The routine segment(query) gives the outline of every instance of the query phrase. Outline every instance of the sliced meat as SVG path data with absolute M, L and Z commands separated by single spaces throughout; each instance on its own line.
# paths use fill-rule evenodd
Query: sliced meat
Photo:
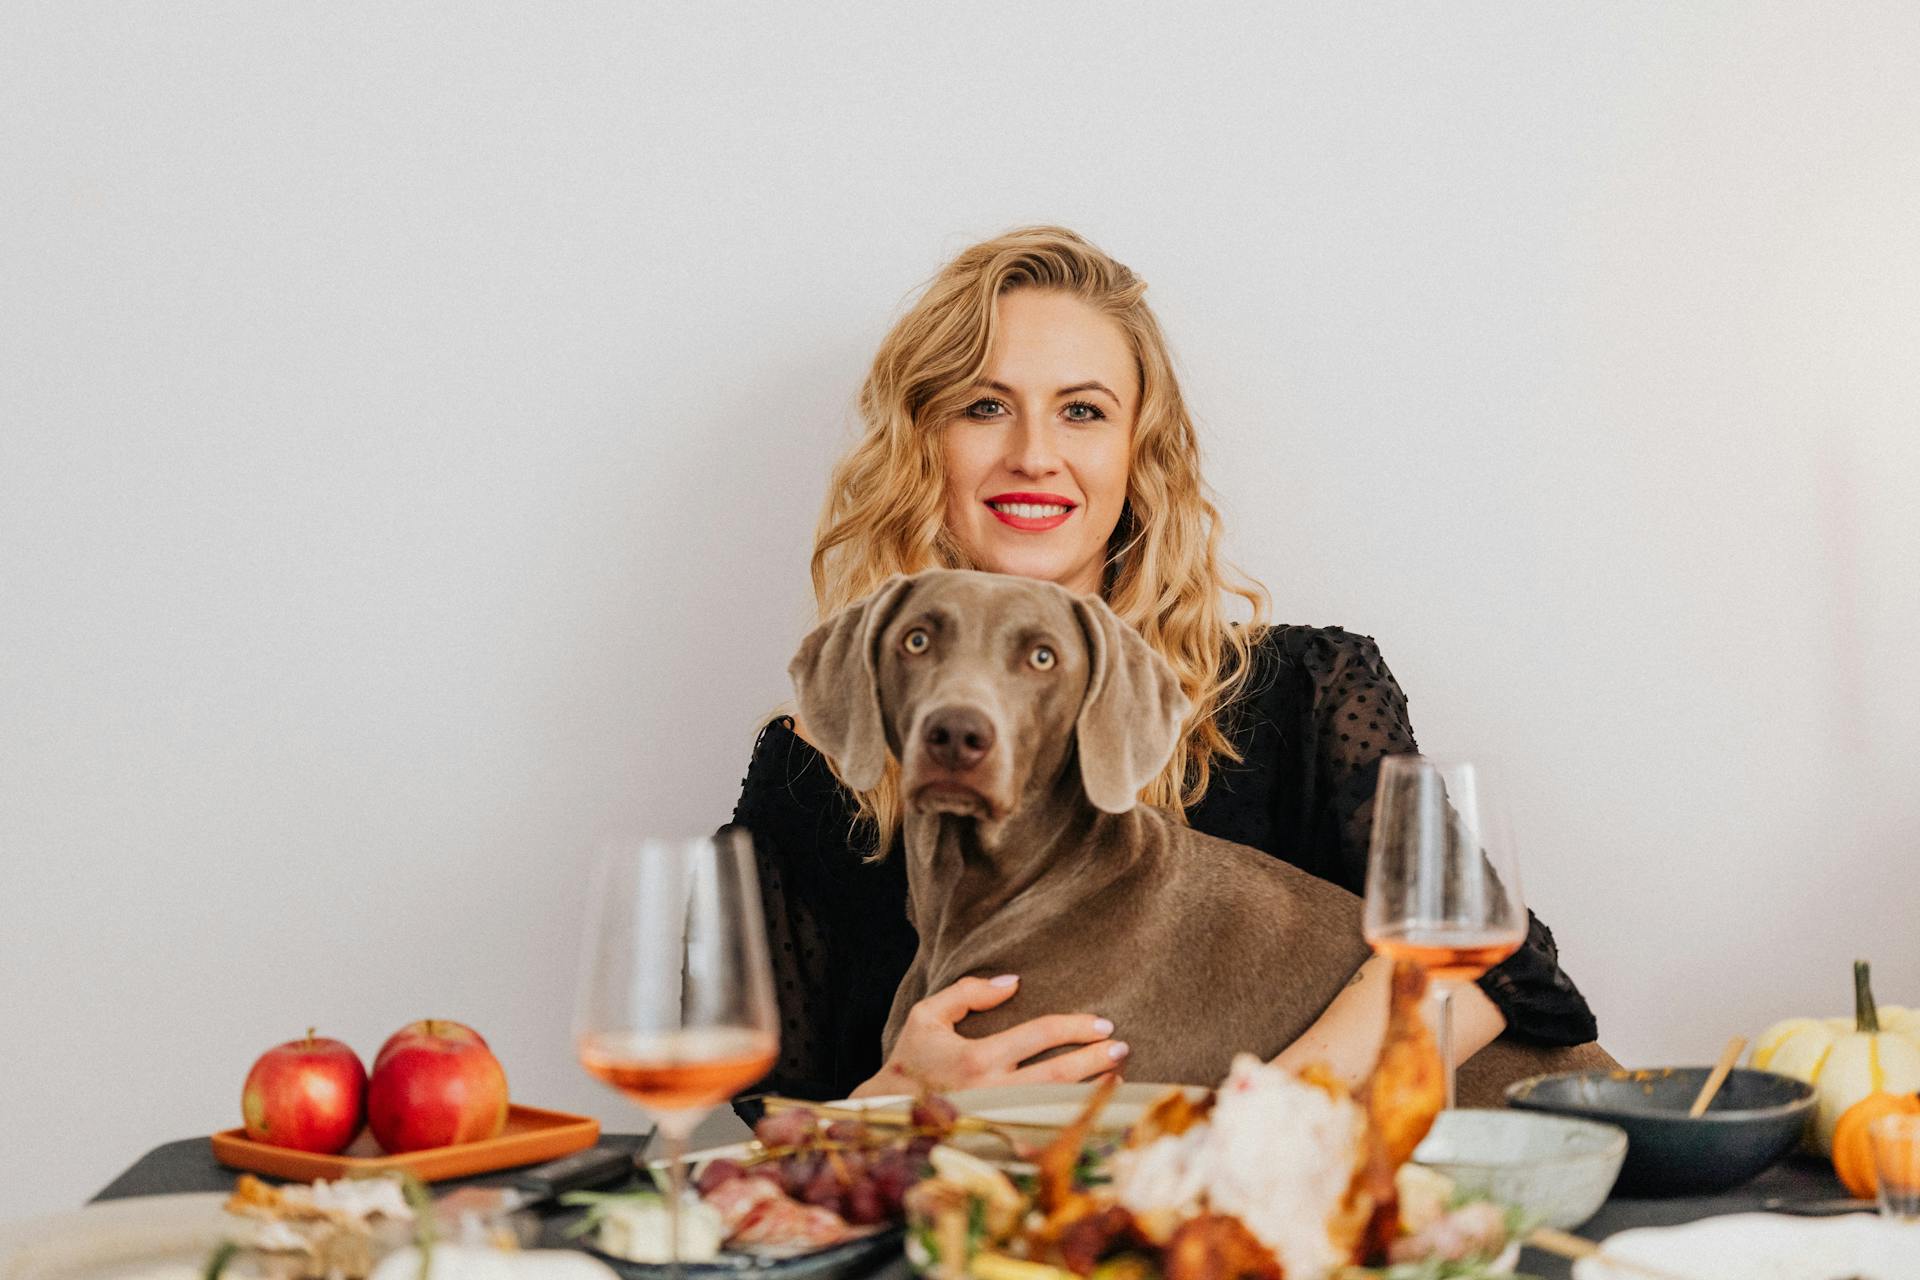
M 829 1210 L 799 1203 L 782 1195 L 777 1201 L 767 1201 L 729 1238 L 730 1245 L 785 1249 L 814 1249 L 837 1243 L 855 1234 L 841 1217 Z
M 780 1187 L 764 1177 L 749 1176 L 730 1179 L 706 1192 L 703 1199 L 720 1213 L 724 1225 L 730 1235 L 770 1202 L 787 1199 Z
M 729 1178 L 702 1197 L 719 1212 L 726 1229 L 728 1246 L 751 1246 L 764 1249 L 812 1249 L 839 1242 L 857 1234 L 837 1213 L 795 1201 L 770 1179 L 755 1175 Z

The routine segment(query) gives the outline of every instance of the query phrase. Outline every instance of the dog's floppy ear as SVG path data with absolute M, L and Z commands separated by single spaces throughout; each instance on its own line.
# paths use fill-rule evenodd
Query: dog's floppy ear
M 1191 705 L 1170 665 L 1097 596 L 1079 596 L 1073 603 L 1086 637 L 1090 662 L 1087 690 L 1076 721 L 1077 745 L 1083 785 L 1088 798 L 1099 810 L 1119 814 L 1133 809 L 1140 790 L 1158 775 L 1172 755 Z
M 857 791 L 869 790 L 882 778 L 888 752 L 879 698 L 875 652 L 876 639 L 898 609 L 912 583 L 908 576 L 893 574 L 868 598 L 839 611 L 807 636 L 788 668 L 807 735 L 834 764 L 845 785 Z

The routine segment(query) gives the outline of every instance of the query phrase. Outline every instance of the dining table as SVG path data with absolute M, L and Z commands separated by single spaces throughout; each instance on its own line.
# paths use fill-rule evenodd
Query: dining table
M 1613 1196 L 1575 1234 L 1597 1243 L 1618 1232 L 1641 1227 L 1670 1226 L 1728 1214 L 1815 1208 L 1846 1199 L 1847 1194 L 1827 1162 L 1796 1154 L 1741 1186 L 1714 1194 L 1652 1198 Z M 231 1190 L 237 1172 L 216 1162 L 207 1136 L 168 1142 L 143 1155 L 93 1197 L 95 1201 L 137 1196 Z M 1523 1251 L 1518 1271 L 1547 1280 L 1565 1280 L 1573 1274 L 1570 1261 L 1531 1248 Z M 571 1244 L 566 1232 L 579 1211 L 563 1210 L 542 1217 L 539 1243 L 553 1248 Z M 911 1273 L 903 1257 L 896 1256 L 849 1280 L 907 1280 Z M 514 1169 L 435 1183 L 436 1193 L 464 1186 L 500 1186 L 510 1182 Z M 598 1145 L 631 1151 L 637 1157 L 644 1137 L 636 1134 L 602 1134 Z

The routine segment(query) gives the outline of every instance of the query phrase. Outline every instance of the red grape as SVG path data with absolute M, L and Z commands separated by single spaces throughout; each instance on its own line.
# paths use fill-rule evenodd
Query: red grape
M 943 1134 L 950 1132 L 958 1115 L 956 1106 L 940 1095 L 927 1095 L 916 1100 L 911 1111 L 911 1122 L 916 1128 L 927 1129 Z
M 840 1179 L 829 1162 L 823 1162 L 798 1196 L 803 1202 L 830 1209 L 838 1212 L 842 1206 L 843 1190 Z
M 779 1162 L 780 1179 L 784 1190 L 789 1196 L 801 1197 L 823 1164 L 820 1157 L 808 1152 L 800 1152 L 786 1157 Z
M 868 1140 L 870 1131 L 866 1123 L 856 1120 L 838 1120 L 829 1125 L 826 1131 L 827 1138 L 832 1141 L 850 1144 L 863 1144 Z
M 947 1099 L 932 1094 L 913 1103 L 912 1127 L 925 1132 L 912 1134 L 851 1118 L 827 1122 L 814 1110 L 802 1107 L 763 1116 L 755 1128 L 757 1140 L 770 1156 L 745 1169 L 739 1161 L 718 1158 L 704 1167 L 696 1183 L 703 1194 L 741 1176 L 767 1179 L 795 1201 L 834 1211 L 851 1224 L 864 1225 L 900 1220 L 910 1188 L 929 1171 L 928 1152 L 954 1128 L 957 1111 Z
M 898 1213 L 907 1189 L 914 1181 L 914 1164 L 903 1151 L 896 1147 L 882 1152 L 871 1165 L 869 1178 L 889 1213 Z
M 767 1148 L 781 1148 L 802 1145 L 815 1134 L 817 1121 L 813 1112 L 803 1109 L 796 1109 L 762 1117 L 755 1127 L 755 1137 Z
M 856 1181 L 846 1194 L 844 1214 L 849 1222 L 856 1225 L 878 1223 L 890 1216 L 891 1211 L 876 1183 L 872 1181 Z

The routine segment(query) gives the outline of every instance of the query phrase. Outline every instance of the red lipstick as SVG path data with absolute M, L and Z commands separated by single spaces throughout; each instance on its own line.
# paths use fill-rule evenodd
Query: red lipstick
M 985 500 L 988 510 L 1003 524 L 1020 531 L 1040 532 L 1054 529 L 1065 523 L 1079 504 L 1061 495 L 1051 493 L 1019 491 L 999 494 Z M 1051 514 L 1036 515 L 1029 512 L 1023 515 L 1005 507 L 1050 507 L 1063 509 Z

